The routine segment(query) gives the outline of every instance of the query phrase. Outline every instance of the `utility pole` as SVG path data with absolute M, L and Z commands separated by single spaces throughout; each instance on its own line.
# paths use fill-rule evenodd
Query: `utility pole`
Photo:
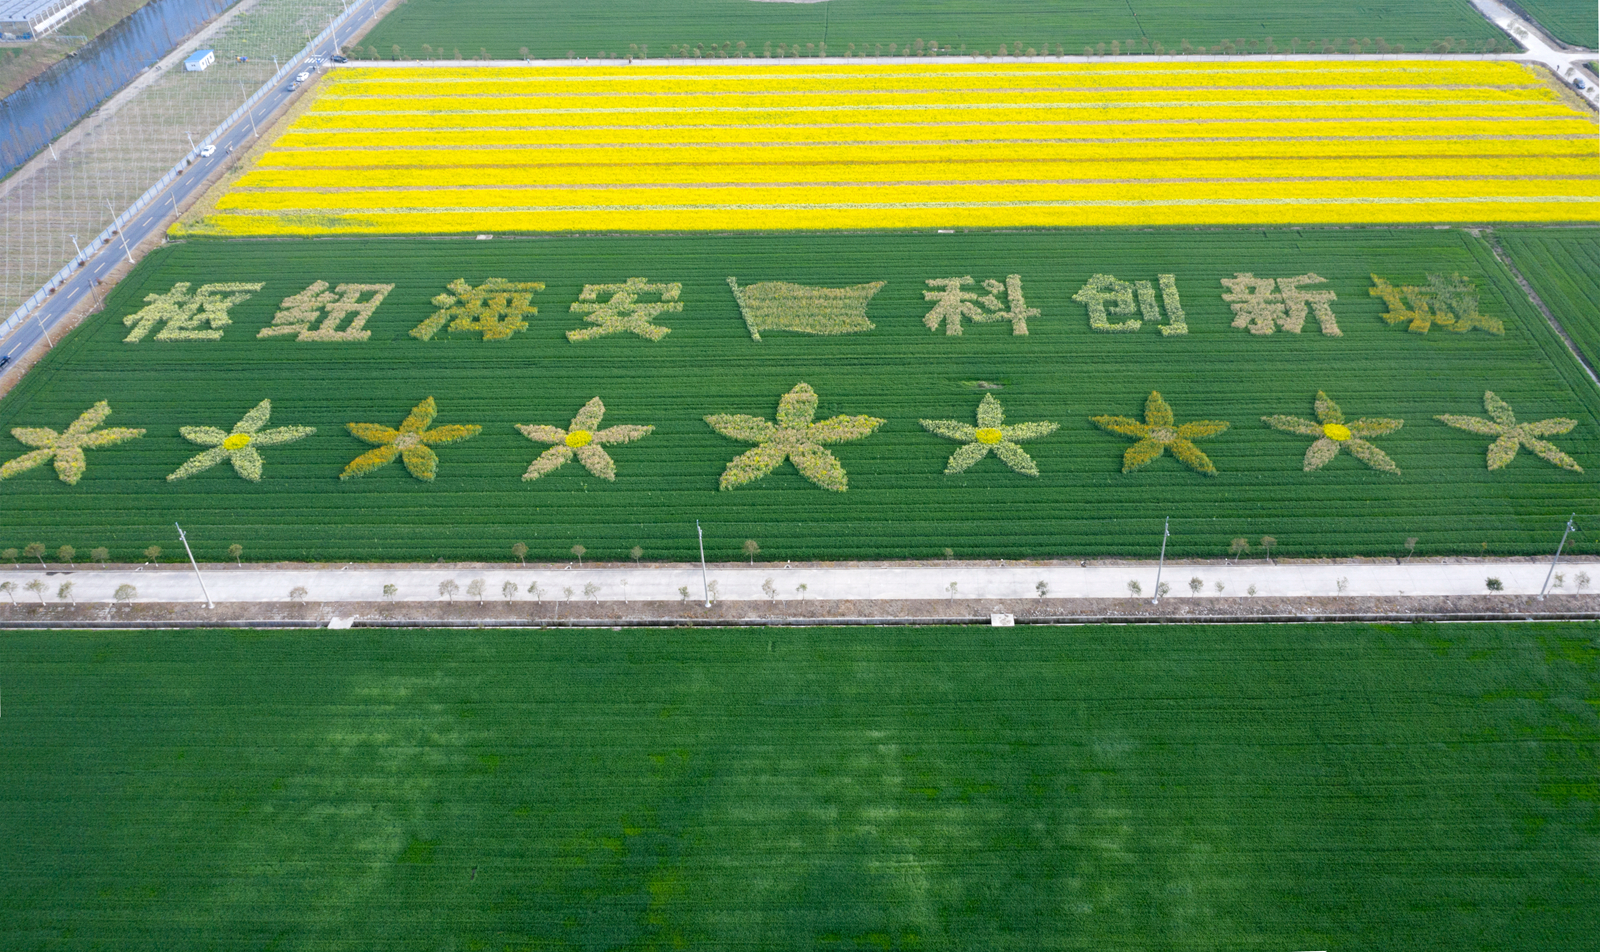
M 42 319 L 42 314 L 44 309 L 42 306 L 34 309 L 34 315 L 42 333 L 46 340 L 49 348 L 53 350 L 53 341 L 48 333 L 47 328 Z
M 73 242 L 75 248 L 76 256 L 75 261 L 81 262 L 83 258 L 83 254 L 80 247 L 77 242 L 75 234 L 70 234 L 69 237 Z
M 177 529 L 180 539 L 185 546 L 186 552 L 191 560 L 191 564 L 198 580 L 207 604 L 208 609 L 212 609 L 215 607 L 205 586 L 191 549 L 188 543 L 184 532 L 179 524 L 175 522 L 174 524 Z
M 254 119 L 253 108 L 246 110 L 251 122 L 254 137 L 259 137 L 259 132 Z M 247 104 L 249 95 L 245 90 L 241 80 L 239 83 L 242 93 L 245 95 Z
M 1574 523 L 1575 513 L 1573 513 L 1568 520 L 1561 540 L 1544 584 L 1537 599 L 1543 601 L 1545 597 L 1566 540 L 1569 534 L 1578 530 Z
M 196 151 L 192 138 L 192 134 L 186 130 L 185 134 L 188 139 L 189 143 L 191 147 L 191 152 Z
M 129 249 L 125 234 L 117 223 L 117 215 L 109 200 L 105 201 L 113 215 L 112 225 L 122 239 L 124 246 L 126 255 L 130 264 L 135 264 L 134 260 L 131 255 L 131 250 Z
M 711 607 L 703 541 L 703 531 L 697 519 L 696 524 L 699 541 L 700 557 L 702 568 L 702 572 L 703 588 L 705 596 L 705 605 L 707 608 Z
M 1164 553 L 1167 540 L 1170 535 L 1170 517 L 1166 517 L 1164 521 L 1163 536 L 1158 564 L 1158 572 L 1156 578 L 1152 604 L 1159 604 L 1161 588 L 1161 576 L 1164 565 Z

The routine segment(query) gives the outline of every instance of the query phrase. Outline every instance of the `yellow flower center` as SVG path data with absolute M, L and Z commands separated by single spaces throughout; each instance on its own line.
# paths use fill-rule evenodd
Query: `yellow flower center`
M 236 433 L 226 437 L 222 444 L 223 448 L 230 451 L 238 450 L 247 446 L 251 440 L 251 435 L 244 433 Z
M 1323 425 L 1323 432 L 1326 437 L 1335 441 L 1342 442 L 1351 438 L 1352 434 L 1348 427 L 1344 425 L 1335 423 Z
M 976 429 L 976 439 L 980 444 L 989 445 L 994 445 L 1000 443 L 1003 438 L 1001 430 L 997 428 L 993 428 L 986 427 Z
M 593 441 L 593 436 L 591 432 L 586 430 L 578 429 L 572 431 L 567 434 L 564 441 L 566 446 L 573 448 L 580 448 L 588 445 Z

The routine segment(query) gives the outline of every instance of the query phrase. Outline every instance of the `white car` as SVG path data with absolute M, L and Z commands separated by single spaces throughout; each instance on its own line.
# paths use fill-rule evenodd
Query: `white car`
M 216 150 L 215 146 L 211 144 L 208 144 L 200 149 L 199 153 L 202 158 L 208 158 L 214 154 Z
M 305 71 L 301 71 L 295 78 L 295 82 L 300 83 L 305 82 L 309 77 L 309 72 Z

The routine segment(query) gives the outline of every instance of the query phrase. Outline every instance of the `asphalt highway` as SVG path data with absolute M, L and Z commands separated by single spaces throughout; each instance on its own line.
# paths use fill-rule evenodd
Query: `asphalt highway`
M 42 339 L 52 343 L 60 334 L 53 329 L 85 296 L 98 297 L 100 291 L 93 283 L 110 271 L 121 257 L 133 261 L 132 250 L 148 238 L 163 233 L 175 217 L 177 209 L 209 187 L 226 162 L 230 151 L 245 148 L 259 132 L 269 128 L 280 112 L 305 90 L 288 90 L 296 74 L 313 67 L 303 65 L 273 89 L 212 142 L 216 151 L 207 158 L 192 152 L 190 166 L 171 182 L 163 194 L 123 226 L 122 234 L 113 236 L 112 242 L 87 256 L 77 271 L 61 285 L 8 337 L 0 342 L 0 357 L 7 360 L 0 377 L 18 372 L 17 361 Z M 366 0 L 350 19 L 338 26 L 338 35 L 347 38 L 377 17 L 384 0 Z M 320 57 L 324 68 L 336 49 L 332 37 L 305 55 L 302 64 Z

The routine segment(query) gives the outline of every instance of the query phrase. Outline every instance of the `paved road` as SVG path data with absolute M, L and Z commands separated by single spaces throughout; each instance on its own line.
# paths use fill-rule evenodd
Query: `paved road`
M 86 260 L 85 264 L 0 345 L 0 354 L 13 361 L 0 374 L 18 372 L 14 362 L 44 337 L 53 342 L 59 332 L 46 334 L 84 297 L 98 293 L 92 282 L 112 269 L 120 257 L 131 256 L 131 250 L 148 238 L 165 232 L 178 206 L 206 191 L 223 165 L 230 148 L 244 148 L 258 131 L 269 128 L 279 112 L 301 92 L 289 93 L 287 80 L 261 99 L 251 111 L 213 141 L 217 151 L 207 159 L 194 154 L 192 166 L 170 184 L 165 193 L 124 226 L 123 233 Z M 339 27 L 339 35 L 347 38 L 373 19 L 383 5 L 383 0 L 365 0 L 355 14 Z M 327 58 L 333 54 L 334 42 L 330 39 L 306 55 Z
M 1539 62 L 1551 69 L 1557 76 L 1569 82 L 1580 76 L 1579 67 L 1596 59 L 1595 50 L 1569 50 L 1553 39 L 1535 24 L 1521 17 L 1497 0 L 1473 0 L 1474 6 L 1495 25 L 1515 36 L 1528 50 L 1518 58 Z M 1586 89 L 1577 92 L 1594 104 L 1600 105 L 1600 89 L 1596 88 L 1592 73 L 1585 78 Z
M 439 601 L 441 582 L 456 581 L 461 601 L 475 578 L 483 580 L 486 600 L 501 599 L 505 581 L 517 584 L 516 600 L 680 600 L 685 587 L 693 600 L 704 600 L 701 568 L 693 563 L 596 568 L 569 566 L 351 566 L 346 568 L 201 566 L 207 590 L 213 602 L 286 602 L 293 587 L 304 587 L 311 602 L 381 601 L 385 584 L 395 584 L 400 601 Z M 1147 563 L 1081 566 L 1070 562 L 1040 565 L 954 563 L 905 566 L 881 563 L 788 567 L 781 563 L 712 565 L 705 574 L 721 601 L 767 601 L 763 584 L 770 579 L 777 599 L 941 599 L 954 597 L 986 599 L 1036 598 L 1041 580 L 1052 598 L 1127 598 L 1129 581 L 1138 581 L 1146 598 L 1155 592 L 1157 566 Z M 1486 578 L 1500 578 L 1505 594 L 1536 595 L 1544 584 L 1550 563 L 1523 562 L 1316 564 L 1267 565 L 1258 561 L 1237 565 L 1166 565 L 1161 578 L 1173 597 L 1191 598 L 1190 579 L 1200 577 L 1204 596 L 1245 596 L 1282 597 L 1347 595 L 1354 597 L 1470 595 L 1487 594 Z M 134 585 L 138 601 L 204 602 L 197 578 L 189 565 L 71 568 L 53 565 L 48 569 L 0 569 L 0 583 L 12 582 L 18 602 L 39 601 L 25 586 L 36 579 L 45 583 L 44 601 L 56 603 L 60 584 L 73 582 L 72 598 L 84 602 L 111 602 L 119 585 Z M 1561 563 L 1565 593 L 1578 592 L 1579 572 L 1596 581 L 1583 590 L 1600 594 L 1600 563 L 1591 558 Z

